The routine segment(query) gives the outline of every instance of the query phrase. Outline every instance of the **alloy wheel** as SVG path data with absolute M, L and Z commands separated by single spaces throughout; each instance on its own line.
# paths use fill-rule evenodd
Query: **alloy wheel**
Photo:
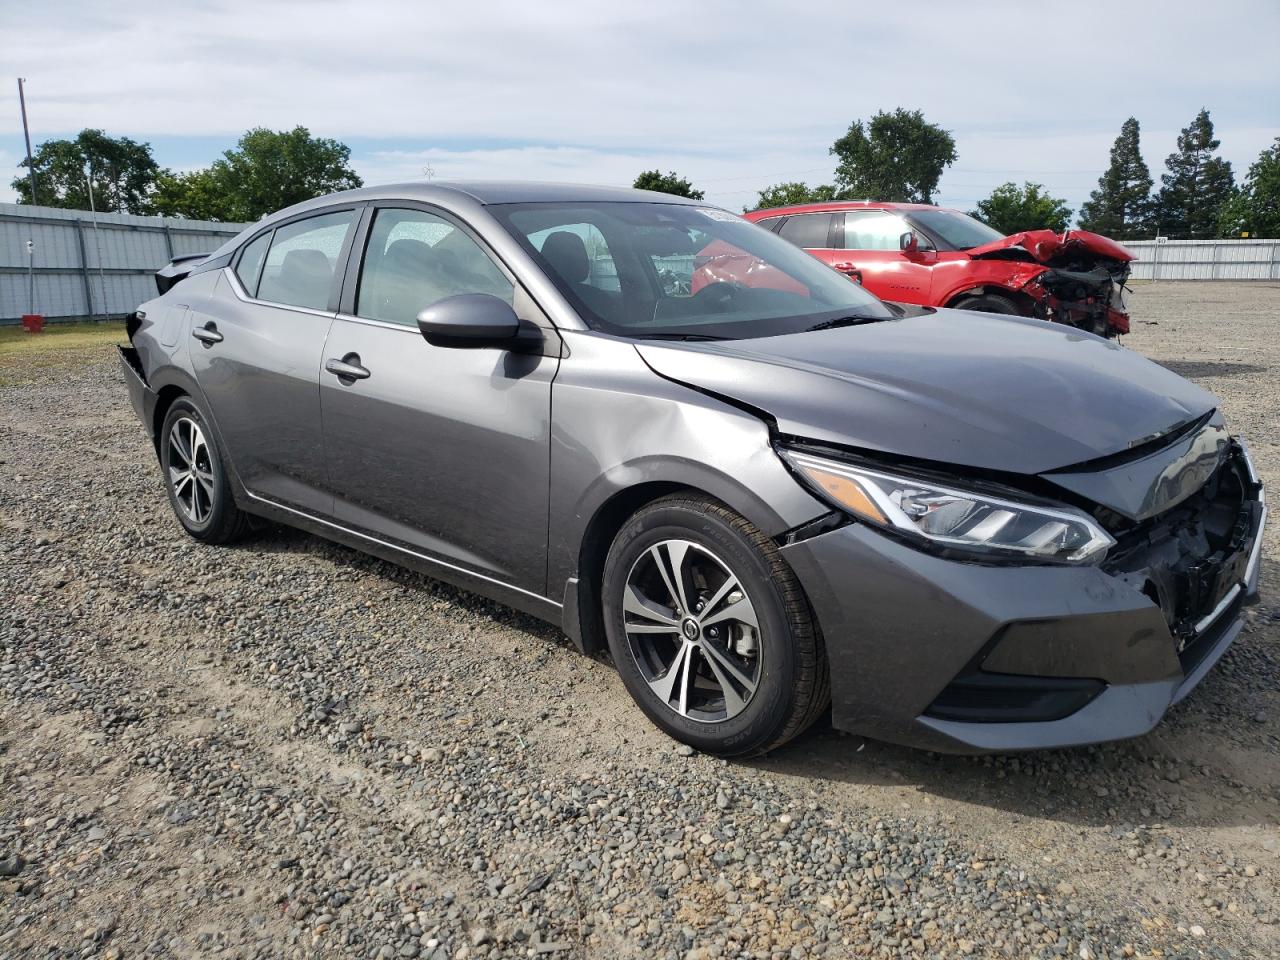
M 181 416 L 173 422 L 168 437 L 168 460 L 169 478 L 175 499 L 185 516 L 194 524 L 204 524 L 213 510 L 215 485 L 211 451 L 199 423 L 190 418 Z
M 645 682 L 661 702 L 684 718 L 705 723 L 721 722 L 735 717 L 745 709 L 759 685 L 761 670 L 761 633 L 755 609 L 738 578 L 726 564 L 705 547 L 688 540 L 669 539 L 654 544 L 635 561 L 627 577 L 623 600 L 623 624 L 630 650 Z

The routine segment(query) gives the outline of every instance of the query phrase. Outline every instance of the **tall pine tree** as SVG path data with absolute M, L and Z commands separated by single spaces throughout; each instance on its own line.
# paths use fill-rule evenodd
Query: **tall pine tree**
M 1111 150 L 1109 166 L 1098 182 L 1098 187 L 1081 207 L 1079 222 L 1080 228 L 1113 237 L 1132 239 L 1147 231 L 1150 223 L 1152 178 L 1140 151 L 1140 127 L 1136 118 L 1131 117 L 1124 122 Z
M 1156 198 L 1156 217 L 1160 233 L 1177 239 L 1209 239 L 1217 236 L 1220 212 L 1235 192 L 1234 178 L 1230 163 L 1213 154 L 1221 144 L 1214 136 L 1213 125 L 1207 110 L 1202 109 L 1190 125 L 1182 130 L 1177 142 L 1178 150 L 1167 158 L 1166 164 L 1168 172 L 1162 176 L 1162 187 Z

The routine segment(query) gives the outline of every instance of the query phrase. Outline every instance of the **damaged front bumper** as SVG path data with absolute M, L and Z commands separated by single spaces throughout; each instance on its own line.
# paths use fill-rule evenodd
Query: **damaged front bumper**
M 1035 300 L 1042 319 L 1071 325 L 1108 338 L 1130 333 L 1126 283 L 1129 271 L 1127 264 L 1106 265 L 1100 264 L 1088 270 L 1049 268 L 1034 278 L 1024 289 Z
M 1240 633 L 1243 607 L 1256 599 L 1265 503 L 1261 486 L 1243 447 L 1237 446 L 1200 493 L 1130 531 L 1101 566 L 983 565 L 926 553 L 855 522 L 782 548 L 807 591 L 822 629 L 831 666 L 834 726 L 851 732 L 944 752 L 985 752 L 1068 746 L 1138 736 L 1153 728 L 1169 708 L 1194 688 Z

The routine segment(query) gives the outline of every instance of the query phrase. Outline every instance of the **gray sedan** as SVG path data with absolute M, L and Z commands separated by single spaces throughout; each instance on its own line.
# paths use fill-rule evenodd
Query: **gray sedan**
M 1229 433 L 1211 395 L 1111 341 L 1033 320 L 887 304 L 770 232 L 701 202 L 630 190 L 545 184 L 437 183 L 371 188 L 310 200 L 257 223 L 207 257 L 179 258 L 156 275 L 161 294 L 132 315 L 121 363 L 134 406 L 154 444 L 176 519 L 199 541 L 227 544 L 263 518 L 292 525 L 462 586 L 562 626 L 584 654 L 607 649 L 636 703 L 664 731 L 695 748 L 725 755 L 755 754 L 781 746 L 829 710 L 836 728 L 933 749 L 975 751 L 1069 745 L 1143 734 L 1198 683 L 1240 631 L 1243 606 L 1256 598 L 1264 495 L 1243 443 Z

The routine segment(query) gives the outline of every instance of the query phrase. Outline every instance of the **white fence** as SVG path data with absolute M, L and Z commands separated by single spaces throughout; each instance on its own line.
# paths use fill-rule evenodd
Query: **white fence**
M 116 214 L 98 214 L 96 227 L 89 211 L 0 203 L 0 324 L 14 324 L 29 311 L 60 319 L 120 317 L 157 293 L 152 274 L 177 255 L 212 252 L 245 225 Z M 29 256 L 27 242 L 33 243 Z
M 1148 280 L 1280 280 L 1280 240 L 1215 240 L 1123 241 L 1124 245 L 1139 256 L 1139 260 L 1133 264 L 1132 278 Z

